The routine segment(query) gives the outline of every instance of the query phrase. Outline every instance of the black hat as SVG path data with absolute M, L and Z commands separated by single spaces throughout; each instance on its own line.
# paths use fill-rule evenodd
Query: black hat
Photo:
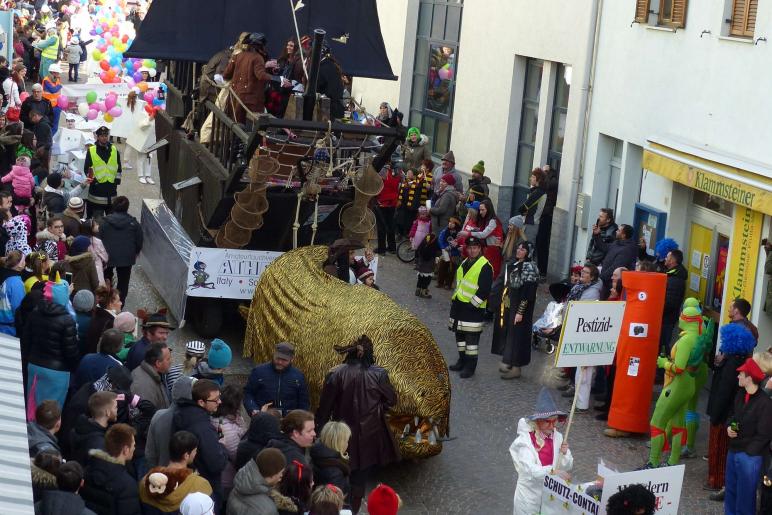
M 468 247 L 473 245 L 482 247 L 485 245 L 483 241 L 477 237 L 471 236 L 465 240 L 465 245 Z
M 108 127 L 104 126 L 100 126 L 97 130 L 96 128 L 95 134 L 98 136 L 105 135 L 109 135 L 110 131 Z
M 266 36 L 262 33 L 258 32 L 253 32 L 246 37 L 245 42 L 247 45 L 260 46 L 264 46 L 267 44 L 267 40 Z
M 143 329 L 147 329 L 155 327 L 163 327 L 171 330 L 176 329 L 170 325 L 164 313 L 155 313 L 150 315 L 149 315 L 142 325 Z

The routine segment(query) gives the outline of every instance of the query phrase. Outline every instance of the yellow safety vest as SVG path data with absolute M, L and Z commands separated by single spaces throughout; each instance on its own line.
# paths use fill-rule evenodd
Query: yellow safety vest
M 56 61 L 58 57 L 59 41 L 59 36 L 53 36 L 55 40 L 53 44 L 43 49 L 41 53 L 41 57 L 44 58 Z
M 89 150 L 92 162 L 92 166 L 95 180 L 99 183 L 110 182 L 114 182 L 117 176 L 118 168 L 118 154 L 115 146 L 111 146 L 111 153 L 107 163 L 100 157 L 97 153 L 95 144 Z
M 456 280 L 457 286 L 456 290 L 451 298 L 468 304 L 475 295 L 478 289 L 478 281 L 480 272 L 485 265 L 489 263 L 485 257 L 480 256 L 470 268 L 466 274 L 464 274 L 462 265 L 458 267 Z M 479 307 L 484 309 L 487 305 L 487 299 Z

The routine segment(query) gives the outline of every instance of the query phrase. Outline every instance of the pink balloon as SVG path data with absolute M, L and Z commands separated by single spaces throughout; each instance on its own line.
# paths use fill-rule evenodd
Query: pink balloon
M 153 93 L 149 91 L 146 91 L 144 95 L 144 99 L 148 104 L 152 103 L 155 97 Z
M 116 106 L 111 108 L 108 112 L 109 114 L 115 118 L 121 116 L 122 112 L 122 110 L 118 107 Z
M 127 77 L 126 81 L 129 86 L 129 88 L 133 88 L 136 84 L 136 83 L 132 77 Z
M 99 111 L 105 113 L 103 112 L 107 112 L 107 109 L 104 102 L 99 102 L 97 103 L 98 109 Z
M 93 109 L 89 109 L 88 113 L 87 114 L 87 119 L 89 120 L 93 120 L 97 118 L 98 114 L 98 112 L 97 111 Z
M 105 107 L 108 111 L 112 109 L 116 104 L 117 100 L 116 96 L 107 95 L 104 102 Z
M 68 97 L 64 95 L 60 95 L 57 100 L 57 106 L 64 110 L 66 110 L 67 109 L 69 105 L 69 101 Z
M 25 92 L 20 93 L 20 99 L 22 102 L 28 98 L 29 97 L 29 93 L 25 91 Z

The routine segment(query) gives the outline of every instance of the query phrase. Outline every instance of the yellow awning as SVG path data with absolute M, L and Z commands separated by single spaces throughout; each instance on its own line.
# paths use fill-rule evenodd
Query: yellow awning
M 643 153 L 643 168 L 674 181 L 742 206 L 767 214 L 772 216 L 772 179 L 735 167 L 710 160 L 657 143 L 649 141 Z

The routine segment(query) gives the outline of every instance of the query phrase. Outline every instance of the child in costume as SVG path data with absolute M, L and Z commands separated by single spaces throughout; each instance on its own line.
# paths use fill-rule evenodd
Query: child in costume
M 16 164 L 12 167 L 11 172 L 7 174 L 0 179 L 4 183 L 11 182 L 13 189 L 13 204 L 19 214 L 26 213 L 28 208 L 32 203 L 32 196 L 35 186 L 35 181 L 30 169 L 31 159 L 25 155 L 21 155 L 16 160 Z
M 438 237 L 438 244 L 441 251 L 441 259 L 438 266 L 437 281 L 437 287 L 451 290 L 457 267 L 460 261 L 460 248 L 456 240 L 461 224 L 460 218 L 451 215 L 448 222 L 448 226 L 441 231 Z
M 417 276 L 416 290 L 415 295 L 424 298 L 431 298 L 428 288 L 432 279 L 436 259 L 441 253 L 435 233 L 429 233 L 419 245 L 416 252 Z
M 565 479 L 571 478 L 568 473 L 573 467 L 573 458 L 567 443 L 563 443 L 562 434 L 555 429 L 556 423 L 566 420 L 566 413 L 558 409 L 553 396 L 547 388 L 542 388 L 537 398 L 535 413 L 528 417 L 521 418 L 518 423 L 517 436 L 509 448 L 518 477 L 514 498 L 514 515 L 532 515 L 540 512 L 544 479 L 547 474 L 556 473 Z
M 424 205 L 418 208 L 418 215 L 416 219 L 413 223 L 410 232 L 409 237 L 411 241 L 411 245 L 413 249 L 417 249 L 426 236 L 431 232 L 431 218 L 428 210 Z

